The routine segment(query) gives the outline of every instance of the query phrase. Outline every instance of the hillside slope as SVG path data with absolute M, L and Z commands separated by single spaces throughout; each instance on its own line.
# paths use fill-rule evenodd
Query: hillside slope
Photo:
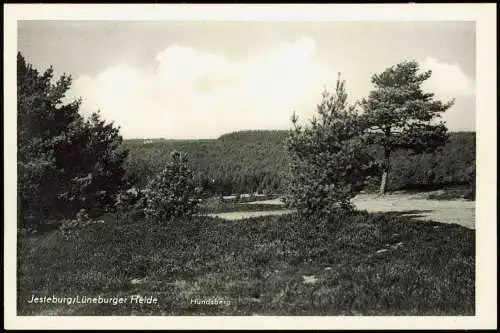
M 140 186 L 144 185 L 152 175 L 160 171 L 167 162 L 171 151 L 178 150 L 188 153 L 193 167 L 196 173 L 196 179 L 208 192 L 221 194 L 258 192 L 273 192 L 280 191 L 283 184 L 283 174 L 286 170 L 287 162 L 285 143 L 288 131 L 278 130 L 272 131 L 258 130 L 256 131 L 242 131 L 225 134 L 217 139 L 197 140 L 175 140 L 157 139 L 149 140 L 137 139 L 124 141 L 131 152 L 126 165 L 128 175 Z M 432 189 L 447 186 L 463 185 L 470 186 L 474 180 L 471 176 L 475 176 L 475 132 L 453 132 L 450 136 L 450 142 L 436 153 L 412 156 L 406 151 L 396 152 L 392 158 L 392 171 L 389 181 L 389 189 Z

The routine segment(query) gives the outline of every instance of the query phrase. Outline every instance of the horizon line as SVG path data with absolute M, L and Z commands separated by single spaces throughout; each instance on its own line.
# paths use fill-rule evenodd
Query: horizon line
M 253 130 L 238 130 L 224 133 L 216 137 L 208 138 L 178 138 L 156 137 L 135 137 L 127 138 L 123 137 L 123 140 L 158 140 L 181 141 L 211 141 L 220 139 L 223 136 L 233 134 L 249 132 L 286 132 L 290 130 L 284 129 L 255 129 Z M 462 130 L 449 130 L 448 133 L 476 133 L 476 130 L 464 129 Z

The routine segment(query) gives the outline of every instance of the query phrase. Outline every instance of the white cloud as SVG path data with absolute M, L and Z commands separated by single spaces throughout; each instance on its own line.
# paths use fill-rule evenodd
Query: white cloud
M 100 109 L 106 119 L 120 125 L 125 137 L 147 137 L 192 138 L 216 137 L 225 132 L 242 129 L 254 129 L 288 128 L 291 112 L 295 109 L 301 118 L 309 118 L 319 100 L 322 89 L 328 78 L 332 78 L 328 69 L 316 56 L 316 45 L 313 39 L 305 37 L 293 43 L 283 44 L 265 52 L 250 54 L 244 59 L 232 61 L 223 56 L 209 53 L 184 45 L 171 45 L 157 55 L 158 67 L 154 73 L 141 72 L 127 64 L 119 64 L 104 71 L 95 77 L 83 76 L 75 80 L 72 90 L 73 96 L 83 96 L 82 113 L 87 114 Z
M 254 52 L 241 59 L 233 61 L 221 55 L 207 52 L 185 45 L 171 44 L 153 59 L 159 64 L 154 72 L 141 70 L 126 63 L 116 64 L 93 77 L 82 76 L 75 80 L 71 91 L 72 97 L 83 97 L 82 113 L 87 115 L 100 109 L 106 119 L 120 125 L 124 137 L 208 138 L 215 137 L 227 132 L 244 129 L 264 129 L 289 128 L 291 114 L 295 110 L 302 121 L 308 120 L 315 110 L 324 86 L 332 91 L 337 72 L 330 60 L 327 65 L 319 60 L 315 40 L 305 37 L 292 43 L 285 43 L 263 52 Z M 422 65 L 423 70 L 432 69 L 432 75 L 423 87 L 444 101 L 457 97 L 457 104 L 448 111 L 445 117 L 451 125 L 456 117 L 473 119 L 474 110 L 469 108 L 473 103 L 469 102 L 458 112 L 459 103 L 475 98 L 475 85 L 473 80 L 466 76 L 458 64 L 441 62 L 434 58 L 428 57 Z M 343 76 L 347 81 L 347 89 L 352 100 L 368 94 L 368 88 L 361 84 L 367 80 L 363 73 L 369 73 L 370 69 L 360 66 Z
M 440 62 L 436 59 L 428 56 L 422 67 L 426 70 L 432 70 L 432 75 L 430 79 L 424 83 L 424 88 L 430 92 L 435 93 L 436 97 L 446 102 L 455 98 L 455 104 L 448 110 L 444 113 L 442 118 L 446 123 L 449 129 L 454 130 L 475 130 L 475 119 L 476 115 L 475 104 L 475 82 L 463 72 L 458 63 L 448 64 L 450 63 Z
M 475 94 L 475 83 L 463 72 L 458 63 L 448 64 L 450 63 L 440 62 L 436 59 L 432 57 L 427 57 L 422 67 L 426 70 L 431 70 L 432 74 L 428 81 L 426 81 L 424 87 L 430 91 L 435 93 L 437 97 L 449 99 L 460 96 L 470 96 Z

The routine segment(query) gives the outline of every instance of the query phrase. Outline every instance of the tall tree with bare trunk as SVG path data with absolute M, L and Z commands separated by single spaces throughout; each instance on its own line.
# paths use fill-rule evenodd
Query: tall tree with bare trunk
M 435 99 L 433 93 L 424 92 L 422 88 L 423 83 L 431 77 L 432 71 L 420 72 L 419 64 L 415 61 L 404 61 L 396 65 L 388 68 L 381 73 L 373 75 L 371 81 L 374 87 L 367 98 L 362 99 L 361 104 L 370 145 L 375 144 L 381 147 L 383 151 L 382 176 L 379 193 L 383 195 L 386 191 L 391 166 L 390 161 L 391 153 L 398 149 L 408 149 L 414 154 L 432 152 L 445 144 L 448 139 L 448 132 L 445 123 L 440 119 L 442 114 L 454 104 L 454 100 L 445 103 Z

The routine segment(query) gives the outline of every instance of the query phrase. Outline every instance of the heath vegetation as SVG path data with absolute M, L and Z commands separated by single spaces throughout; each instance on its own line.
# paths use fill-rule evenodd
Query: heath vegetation
M 229 133 L 215 140 L 123 140 L 119 128 L 96 113 L 86 119 L 78 113 L 81 100 L 62 102 L 72 83 L 69 74 L 54 80 L 52 67 L 41 74 L 18 53 L 18 187 L 17 308 L 20 315 L 475 315 L 475 231 L 455 224 L 415 221 L 408 213 L 371 213 L 356 210 L 350 200 L 364 191 L 452 189 L 441 193 L 437 198 L 475 197 L 475 133 L 449 133 L 439 117 L 453 102 L 440 102 L 420 86 L 432 73 L 421 72 L 417 62 L 405 61 L 373 76 L 374 90 L 358 103 L 347 103 L 347 85 L 340 77 L 333 92 L 324 91 L 314 119 L 301 126 L 293 115 L 290 131 L 252 131 Z M 158 297 L 158 304 L 146 307 L 140 305 L 84 304 L 77 306 L 26 303 L 32 296 L 77 295 L 111 297 L 145 295 Z M 209 213 L 243 210 L 274 210 L 276 205 L 249 203 L 262 195 L 273 198 L 280 196 L 295 213 L 230 221 L 205 215 Z M 190 302 L 195 298 L 216 296 L 230 301 L 224 305 L 207 307 Z M 236 194 L 234 201 L 223 200 L 229 194 Z

